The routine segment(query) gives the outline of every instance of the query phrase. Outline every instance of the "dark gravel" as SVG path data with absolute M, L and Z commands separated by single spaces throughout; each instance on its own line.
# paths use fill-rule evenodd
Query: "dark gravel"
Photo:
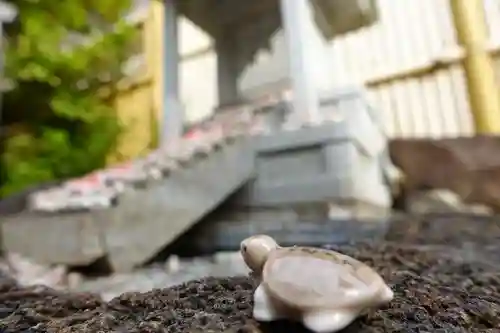
M 500 243 L 500 217 L 465 215 L 467 214 L 431 214 L 424 216 L 405 216 L 396 218 L 389 229 L 386 239 L 403 243 L 422 244 L 437 244 L 462 247 L 464 243 L 483 245 L 492 245 Z
M 442 218 L 433 217 L 408 219 L 390 230 L 387 242 L 376 244 L 355 244 L 330 247 L 353 256 L 375 267 L 387 280 L 395 291 L 396 297 L 390 304 L 383 308 L 367 312 L 344 332 L 479 332 L 500 332 L 500 265 L 494 261 L 478 260 L 483 258 L 482 248 L 478 244 L 490 244 L 490 251 L 498 234 L 494 235 L 496 221 L 492 219 L 479 221 L 475 228 L 484 230 L 481 234 L 466 226 L 476 223 L 475 218 Z M 252 293 L 256 282 L 247 277 L 211 278 L 189 282 L 173 288 L 151 291 L 147 293 L 126 293 L 106 303 L 94 295 L 61 293 L 45 288 L 20 289 L 8 281 L 0 285 L 0 332 L 87 332 L 172 332 L 179 333 L 224 332 L 249 332 L 290 333 L 307 332 L 300 325 L 282 322 L 270 324 L 259 324 L 251 319 Z M 463 236 L 474 246 L 465 249 L 460 240 Z M 450 224 L 459 230 L 470 230 L 462 234 L 451 228 Z M 435 229 L 441 225 L 442 234 L 438 235 Z M 496 253 L 500 252 L 500 246 L 496 245 Z M 427 224 L 434 221 L 432 228 Z

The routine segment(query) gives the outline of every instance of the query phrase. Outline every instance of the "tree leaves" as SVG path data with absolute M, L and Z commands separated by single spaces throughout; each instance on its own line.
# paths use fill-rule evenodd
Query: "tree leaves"
M 121 64 L 128 57 L 127 48 L 133 37 L 133 28 L 121 19 L 130 7 L 130 0 L 17 0 L 12 2 L 19 11 L 18 20 L 5 28 L 8 35 L 6 55 L 5 74 L 16 83 L 14 90 L 5 94 L 3 112 L 6 126 L 19 126 L 25 129 L 22 133 L 13 134 L 7 139 L 2 163 L 8 179 L 0 192 L 7 194 L 37 182 L 58 178 L 74 177 L 104 166 L 109 151 L 114 148 L 120 129 L 113 110 L 99 96 L 98 92 L 104 83 L 108 84 L 121 78 Z

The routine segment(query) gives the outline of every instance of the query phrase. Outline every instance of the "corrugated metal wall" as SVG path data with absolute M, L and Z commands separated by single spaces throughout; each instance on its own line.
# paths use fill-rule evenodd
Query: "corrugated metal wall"
M 462 62 L 463 56 L 462 51 L 457 42 L 448 0 L 378 0 L 382 20 L 375 25 L 335 39 L 328 48 L 329 58 L 333 68 L 331 74 L 336 85 L 340 86 L 354 82 L 366 84 L 369 88 L 371 98 L 375 106 L 381 111 L 387 133 L 392 137 L 444 137 L 473 134 L 474 128 Z M 215 68 L 215 60 L 209 60 L 213 55 L 203 54 L 198 60 L 191 57 L 183 65 L 185 94 L 187 106 L 196 100 L 197 107 L 188 108 L 192 119 L 207 111 L 202 105 L 210 105 L 214 103 L 215 90 L 206 87 L 208 81 L 215 83 L 213 75 Z M 491 52 L 496 59 L 498 77 L 500 82 L 500 0 L 484 0 L 491 39 Z M 264 63 L 256 66 L 254 70 L 259 72 L 259 66 L 277 68 L 272 63 L 285 63 L 282 50 L 274 50 L 275 56 L 269 56 L 268 64 Z M 205 94 L 206 103 L 200 97 L 199 93 Z M 204 82 L 200 81 L 201 77 L 208 79 Z M 196 62 L 207 64 L 197 66 Z M 276 45 L 284 45 L 277 40 Z
M 464 72 L 458 59 L 459 53 L 448 0 L 435 0 L 403 1 L 379 0 L 381 19 L 379 23 L 373 26 L 337 39 L 333 42 L 331 51 L 335 75 L 346 78 L 353 76 L 354 80 L 368 84 L 371 97 L 382 113 L 384 124 L 388 134 L 393 137 L 440 137 L 472 134 L 473 130 L 473 122 L 468 103 Z M 438 66 L 439 61 L 443 62 Z

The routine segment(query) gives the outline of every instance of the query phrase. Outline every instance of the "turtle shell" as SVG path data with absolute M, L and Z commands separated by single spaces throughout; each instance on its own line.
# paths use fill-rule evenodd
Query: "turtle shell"
M 351 306 L 358 306 L 374 301 L 385 282 L 374 270 L 358 260 L 334 251 L 323 249 L 304 247 L 293 247 L 291 248 L 280 248 L 271 253 L 264 267 L 262 276 L 264 285 L 272 295 L 290 306 L 301 308 L 331 308 Z

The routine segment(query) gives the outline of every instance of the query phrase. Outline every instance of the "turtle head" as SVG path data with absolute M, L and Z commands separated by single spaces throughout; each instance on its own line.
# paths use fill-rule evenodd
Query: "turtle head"
M 242 241 L 240 248 L 241 254 L 247 266 L 255 273 L 260 274 L 266 261 L 268 257 L 271 252 L 279 247 L 275 240 L 271 237 L 266 235 L 257 235 L 248 238 Z

